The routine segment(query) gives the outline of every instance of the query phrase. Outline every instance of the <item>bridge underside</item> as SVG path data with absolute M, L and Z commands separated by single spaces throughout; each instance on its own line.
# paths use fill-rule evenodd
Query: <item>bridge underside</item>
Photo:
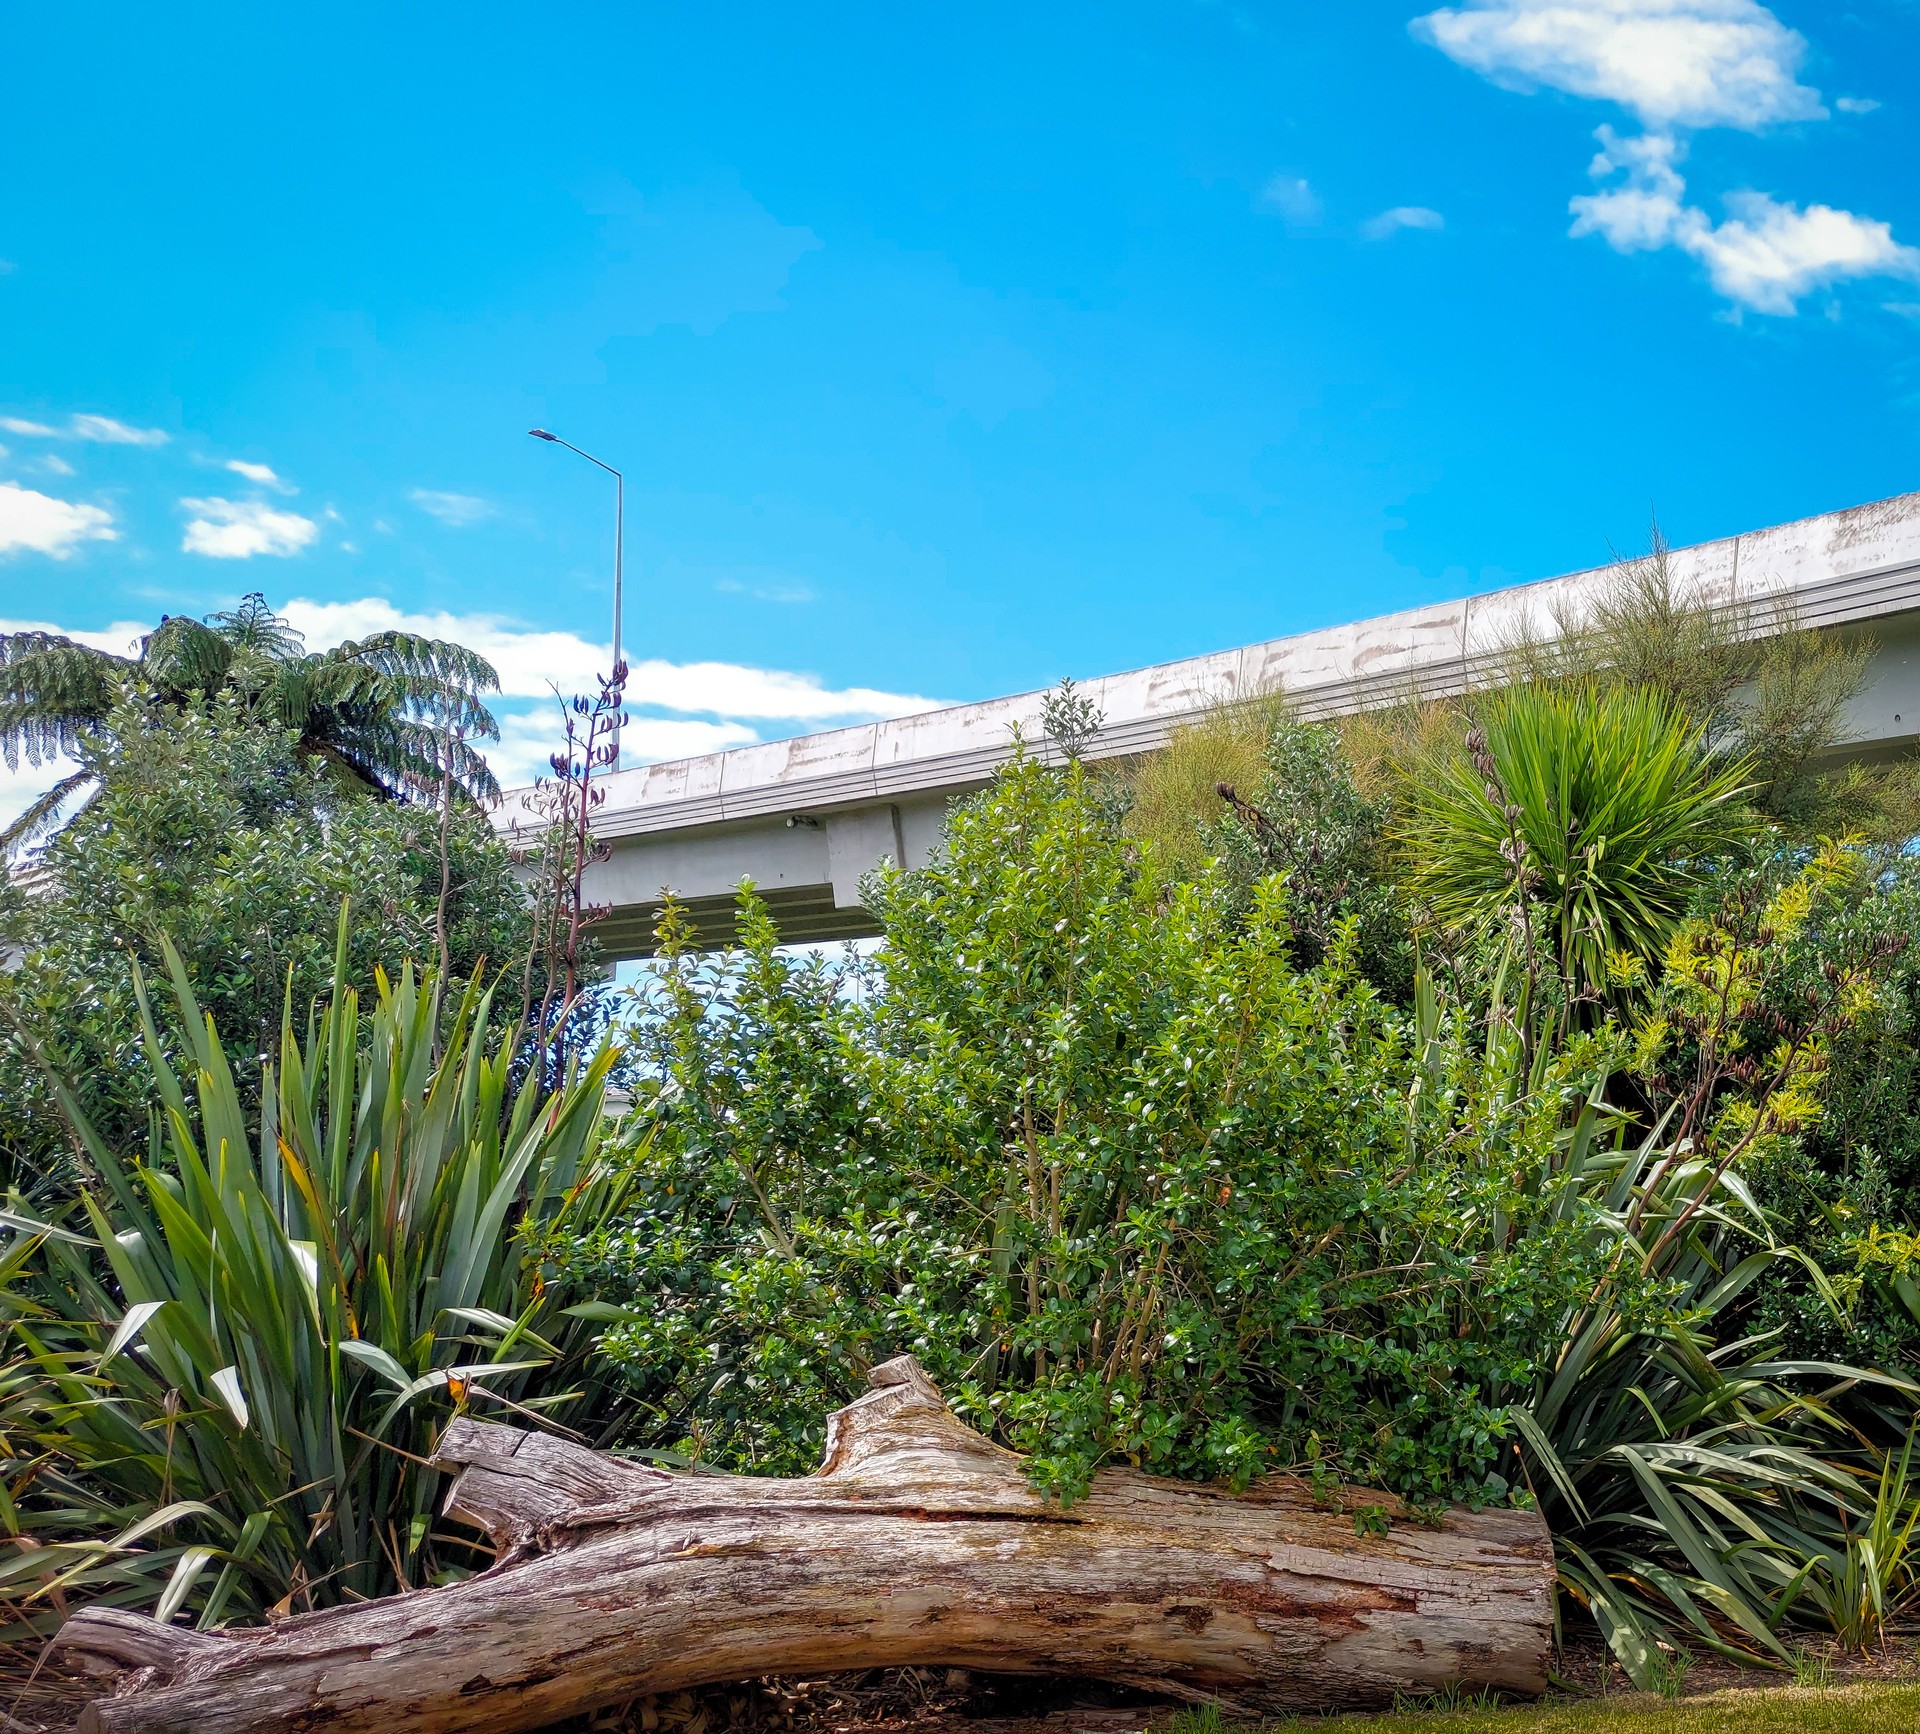
M 608 860 L 588 871 L 587 900 L 612 910 L 593 930 L 604 954 L 615 960 L 651 957 L 666 887 L 688 915 L 701 949 L 722 949 L 735 943 L 738 889 L 750 878 L 786 943 L 808 944 L 874 936 L 880 927 L 860 900 L 860 880 L 883 861 L 913 867 L 925 865 L 942 834 L 948 801 L 966 790 L 956 787 L 950 794 L 772 815 L 761 819 L 610 839 Z
M 736 941 L 737 886 L 751 877 L 786 943 L 811 944 L 874 936 L 880 928 L 859 899 L 859 879 L 884 859 L 910 868 L 926 865 L 942 834 L 947 804 L 984 783 L 982 778 L 908 800 L 802 811 L 755 821 L 615 839 L 610 859 L 590 875 L 589 896 L 614 912 L 594 930 L 608 956 L 619 960 L 652 956 L 662 888 L 670 885 L 692 921 L 700 950 L 728 948 Z M 1877 650 L 1861 693 L 1850 710 L 1846 740 L 1835 762 L 1884 762 L 1910 753 L 1920 738 L 1920 612 L 1877 624 Z
M 787 941 L 814 943 L 872 935 L 877 925 L 860 901 L 861 878 L 882 861 L 919 868 L 938 847 L 951 800 L 985 785 L 1013 753 L 1016 734 L 1036 743 L 1042 694 L 1031 693 L 613 774 L 594 828 L 611 853 L 588 873 L 587 898 L 612 911 L 597 933 L 615 959 L 652 955 L 655 921 L 667 890 L 689 910 L 701 947 L 724 947 L 735 938 L 735 888 L 751 878 Z M 1173 731 L 1218 704 L 1278 691 L 1307 721 L 1471 690 L 1496 678 L 1514 641 L 1586 616 L 1614 575 L 1602 569 L 1089 681 L 1083 690 L 1106 718 L 1084 756 L 1117 761 L 1158 750 Z M 1920 493 L 1672 552 L 1668 576 L 1677 594 L 1714 609 L 1752 635 L 1816 627 L 1869 637 L 1874 647 L 1863 685 L 1839 723 L 1840 757 L 1872 761 L 1909 753 L 1920 735 Z M 510 796 L 495 821 L 507 830 L 529 822 L 523 794 Z
M 862 906 L 836 907 L 831 885 L 770 888 L 761 894 L 784 943 L 809 945 L 876 936 L 881 931 L 878 923 Z M 617 962 L 656 955 L 655 927 L 663 906 L 658 902 L 617 907 L 591 930 L 604 955 Z M 682 900 L 699 952 L 726 950 L 738 944 L 738 890 L 716 896 L 690 897 Z

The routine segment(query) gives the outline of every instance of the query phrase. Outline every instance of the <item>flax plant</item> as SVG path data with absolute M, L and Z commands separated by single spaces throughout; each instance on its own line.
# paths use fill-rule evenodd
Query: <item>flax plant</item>
M 1517 1413 L 1522 1458 L 1556 1538 L 1563 1591 L 1589 1611 L 1632 1678 L 1655 1685 L 1673 1629 L 1725 1655 L 1788 1667 L 1790 1626 L 1824 1622 L 1850 1643 L 1885 1620 L 1908 1583 L 1905 1458 L 1895 1478 L 1885 1441 L 1908 1429 L 1920 1387 L 1887 1372 L 1781 1355 L 1779 1334 L 1754 1325 L 1750 1307 L 1761 1283 L 1803 1270 L 1819 1285 L 1825 1278 L 1796 1248 L 1778 1243 L 1745 1178 L 1752 1165 L 1793 1156 L 1796 1139 L 1818 1119 L 1830 1040 L 1866 1010 L 1887 948 L 1878 944 L 1831 968 L 1791 1021 L 1767 1009 L 1768 993 L 1792 943 L 1853 870 L 1847 848 L 1829 844 L 1771 897 L 1750 888 L 1673 933 L 1657 980 L 1634 980 L 1649 1006 L 1615 1058 L 1640 1074 L 1640 1104 L 1631 1112 L 1594 1095 L 1568 1127 L 1571 1195 L 1612 1249 L 1603 1281 L 1556 1329 L 1559 1351 Z
M 387 1593 L 459 1572 L 476 1559 L 470 1544 L 433 1528 L 440 1478 L 424 1465 L 438 1427 L 458 1409 L 531 1423 L 560 1403 L 586 1328 L 548 1292 L 524 1231 L 583 1232 L 619 1205 L 624 1183 L 602 1108 L 612 1051 L 603 1051 L 545 1100 L 509 1095 L 513 1041 L 488 1043 L 488 988 L 382 975 L 367 1013 L 345 977 L 345 923 L 333 991 L 296 1035 L 289 1010 L 257 1120 L 245 1117 L 220 1043 L 168 948 L 187 1050 L 165 1053 L 141 983 L 141 1014 L 157 1102 L 151 1146 L 140 1158 L 106 1146 L 62 1090 L 88 1173 L 76 1210 L 58 1224 L 7 1214 L 0 1277 L 8 1341 L 0 1390 L 0 1523 L 15 1545 L 0 1567 L 0 1597 L 15 1638 L 49 1630 L 80 1600 L 139 1607 L 209 1627 L 231 1619 Z

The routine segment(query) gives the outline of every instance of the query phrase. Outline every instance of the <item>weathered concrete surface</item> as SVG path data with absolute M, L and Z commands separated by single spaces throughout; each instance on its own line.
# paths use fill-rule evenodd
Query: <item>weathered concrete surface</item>
M 594 871 L 591 898 L 616 910 L 600 933 L 613 956 L 646 956 L 663 888 L 687 902 L 706 935 L 718 942 L 730 933 L 730 897 L 742 877 L 751 877 L 773 903 L 785 933 L 797 941 L 857 936 L 874 930 L 856 895 L 859 876 L 883 857 L 916 867 L 938 842 L 947 801 L 983 784 L 1010 755 L 1016 726 L 1035 739 L 1043 692 L 1035 692 L 626 771 L 610 777 L 596 831 L 612 844 L 611 859 Z M 1088 757 L 1125 757 L 1161 746 L 1171 730 L 1218 701 L 1284 690 L 1304 717 L 1342 714 L 1416 693 L 1439 695 L 1467 689 L 1522 632 L 1580 620 L 1609 575 L 1603 568 L 1093 680 L 1084 689 L 1107 719 Z M 1673 552 L 1672 571 L 1683 592 L 1747 613 L 1758 631 L 1778 622 L 1869 630 L 1878 648 L 1867 684 L 1846 718 L 1847 738 L 1862 755 L 1887 755 L 1920 737 L 1920 494 L 1909 495 Z M 518 794 L 509 794 L 496 819 L 505 828 L 526 818 Z

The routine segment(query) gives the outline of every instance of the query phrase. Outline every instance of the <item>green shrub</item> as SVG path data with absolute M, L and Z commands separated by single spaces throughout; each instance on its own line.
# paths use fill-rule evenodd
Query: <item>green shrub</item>
M 1479 1054 L 1456 1040 L 1431 1077 L 1414 1065 L 1408 1021 L 1357 976 L 1349 927 L 1313 969 L 1297 966 L 1282 884 L 1261 882 L 1248 907 L 1219 869 L 1174 886 L 1105 823 L 1087 778 L 1021 761 L 952 815 L 944 857 L 922 873 L 885 875 L 870 890 L 888 941 L 870 967 L 783 957 L 763 908 L 745 900 L 742 954 L 722 961 L 676 955 L 677 926 L 637 1041 L 660 1084 L 633 1218 L 582 1247 L 552 1249 L 576 1282 L 632 1309 L 605 1342 L 639 1402 L 634 1438 L 741 1468 L 800 1470 L 816 1457 L 821 1413 L 857 1390 L 867 1365 L 904 1350 L 919 1356 L 968 1420 L 1026 1452 L 1040 1482 L 1071 1498 L 1108 1459 L 1236 1485 L 1277 1466 L 1387 1486 L 1419 1502 L 1507 1498 L 1512 1420 L 1496 1392 L 1528 1385 L 1549 1328 L 1595 1282 L 1606 1253 L 1576 1212 L 1562 1210 L 1552 1154 L 1569 1100 L 1589 1092 L 1607 1056 L 1589 1042 L 1555 1056 L 1524 1101 L 1487 1097 Z
M 1128 835 L 1153 847 L 1166 872 L 1182 876 L 1197 873 L 1220 849 L 1214 828 L 1225 813 L 1218 790 L 1223 782 L 1249 797 L 1261 779 L 1271 735 L 1286 722 L 1285 699 L 1274 695 L 1213 705 L 1195 721 L 1173 730 L 1165 746 L 1128 766 L 1126 776 L 1128 807 L 1123 824 Z
M 1767 1297 L 1812 1270 L 1816 1292 L 1834 1298 L 1805 1249 L 1781 1238 L 1749 1179 L 1803 1161 L 1804 1138 L 1818 1125 L 1834 1047 L 1869 1015 L 1889 949 L 1878 941 L 1830 952 L 1810 982 L 1801 975 L 1802 951 L 1845 904 L 1859 867 L 1851 851 L 1830 845 L 1789 875 L 1739 881 L 1714 911 L 1676 930 L 1634 1036 L 1638 1088 L 1615 1078 L 1614 1137 L 1592 1142 L 1582 1164 L 1616 1249 L 1603 1281 L 1553 1332 L 1559 1350 L 1520 1415 L 1525 1459 L 1559 1547 L 1562 1586 L 1592 1613 L 1621 1661 L 1642 1686 L 1659 1680 L 1662 1631 L 1682 1622 L 1693 1639 L 1724 1653 L 1790 1663 L 1785 1626 L 1839 1615 L 1844 1598 L 1821 1595 L 1832 1572 L 1864 1567 L 1863 1545 L 1890 1571 L 1888 1467 L 1911 1428 L 1920 1386 L 1883 1370 L 1797 1355 L 1768 1314 Z M 1886 1596 L 1835 1627 L 1852 1642 L 1862 1620 L 1891 1610 Z M 1654 1317 L 1644 1311 L 1649 1283 L 1665 1301 Z
M 1439 764 L 1425 784 L 1412 790 L 1400 838 L 1413 892 L 1444 925 L 1469 932 L 1497 929 L 1516 915 L 1535 925 L 1569 988 L 1597 1001 L 1618 978 L 1620 966 L 1656 963 L 1712 864 L 1752 833 L 1743 805 L 1746 765 L 1721 761 L 1687 715 L 1652 690 L 1576 683 L 1557 687 L 1517 687 L 1479 700 L 1468 752 Z
M 1920 1002 L 1920 952 L 1910 943 L 1920 928 L 1920 863 L 1888 850 L 1854 850 L 1855 872 L 1797 938 L 1760 1012 L 1766 1018 L 1790 1014 L 1825 983 L 1826 972 L 1870 951 L 1884 958 L 1872 1003 L 1831 1040 L 1823 1114 L 1793 1149 L 1756 1168 L 1748 1176 L 1780 1239 L 1804 1251 L 1825 1276 L 1817 1284 L 1808 1273 L 1769 1283 L 1759 1301 L 1762 1315 L 1797 1355 L 1920 1371 L 1920 1260 L 1913 1236 L 1920 1223 L 1920 1051 L 1915 1042 L 1915 1008 Z M 1787 868 L 1769 860 L 1746 876 L 1764 890 Z
M 888 942 L 869 963 L 785 957 L 764 911 L 748 896 L 736 957 L 699 960 L 677 952 L 677 916 L 637 1041 L 657 1087 L 630 1220 L 552 1256 L 623 1312 L 604 1344 L 637 1400 L 630 1438 L 733 1467 L 801 1471 L 819 1450 L 818 1420 L 889 1353 L 915 1352 L 970 1421 L 1026 1453 L 1037 1480 L 1070 1499 L 1105 1460 L 1237 1485 L 1270 1468 L 1391 1488 L 1415 1503 L 1538 1497 L 1557 1536 L 1564 1589 L 1591 1611 L 1636 1679 L 1654 1684 L 1676 1627 L 1721 1652 L 1787 1663 L 1786 1627 L 1823 1619 L 1815 1588 L 1873 1536 L 1875 1490 L 1920 1389 L 1884 1372 L 1791 1356 L 1755 1306 L 1777 1273 L 1808 1268 L 1753 1198 L 1745 1173 L 1789 1161 L 1817 1122 L 1834 1045 L 1870 1013 L 1885 946 L 1858 946 L 1780 1014 L 1801 946 L 1844 899 L 1856 858 L 1839 847 L 1667 930 L 1665 955 L 1637 970 L 1638 1025 L 1570 1031 L 1534 977 L 1555 967 L 1507 924 L 1469 1015 L 1421 977 L 1404 1011 L 1359 978 L 1352 921 L 1337 925 L 1324 961 L 1302 969 L 1278 878 L 1237 886 L 1222 864 L 1172 886 L 1109 829 L 1087 779 L 1022 762 L 953 816 L 943 859 L 870 887 Z

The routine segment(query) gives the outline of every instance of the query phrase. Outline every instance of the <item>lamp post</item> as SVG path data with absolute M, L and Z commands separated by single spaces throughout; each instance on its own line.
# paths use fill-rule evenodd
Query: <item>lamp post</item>
M 624 483 L 622 473 L 614 467 L 557 435 L 542 428 L 529 429 L 529 436 L 546 442 L 558 444 L 584 458 L 614 477 L 616 484 L 616 524 L 613 614 L 613 663 L 616 670 L 621 666 L 622 655 L 623 549 Z M 620 739 L 617 723 L 614 738 L 614 764 L 618 766 Z

